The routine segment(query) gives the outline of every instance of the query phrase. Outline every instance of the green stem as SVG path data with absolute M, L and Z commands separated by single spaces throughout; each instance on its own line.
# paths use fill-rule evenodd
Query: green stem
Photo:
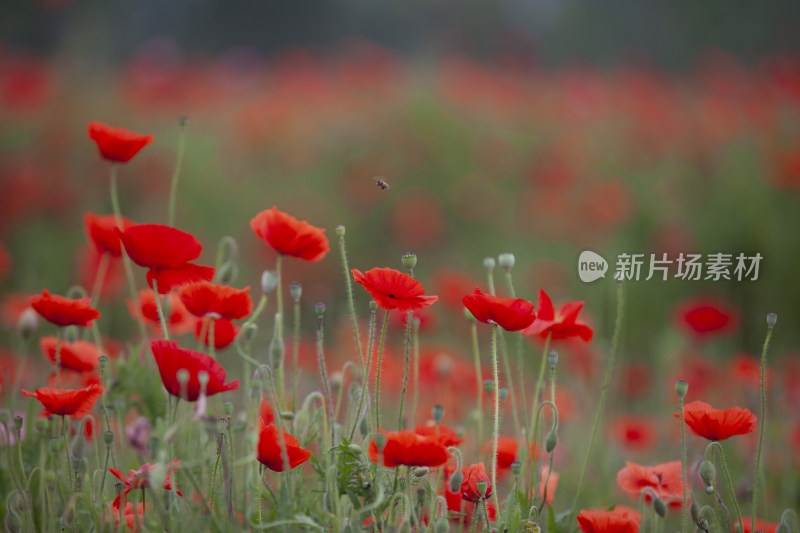
M 380 383 L 382 360 L 385 336 L 388 322 L 389 312 L 390 311 L 386 310 L 383 322 L 382 331 L 379 347 L 378 361 L 377 368 L 376 389 L 375 396 L 376 424 L 373 431 L 376 433 L 380 430 Z
M 473 350 L 473 356 L 477 381 L 477 433 L 478 437 L 477 442 L 480 445 L 483 441 L 484 436 L 483 431 L 483 422 L 482 399 L 484 391 L 483 387 L 479 348 L 477 330 L 477 324 L 475 320 L 472 320 L 471 325 L 471 334 Z
M 345 279 L 345 283 L 350 313 L 355 333 L 358 359 L 362 373 L 366 373 L 368 369 L 365 372 L 363 355 L 357 319 L 354 304 L 351 276 L 350 270 L 348 264 L 344 237 L 345 231 L 344 225 L 336 229 L 339 234 L 339 249 L 343 267 Z
M 413 311 L 409 311 L 407 315 L 407 319 L 405 341 L 405 361 L 404 374 L 401 391 L 398 419 L 398 431 L 403 431 L 403 420 L 404 402 L 407 385 L 409 371 L 410 355 L 411 333 L 411 324 L 413 313 Z
M 681 480 L 683 487 L 682 514 L 682 533 L 688 533 L 688 519 L 687 496 L 687 485 L 686 481 L 687 477 L 687 456 L 685 430 L 684 407 L 684 400 L 682 396 L 679 399 L 680 420 L 681 430 L 681 450 L 682 472 Z
M 335 438 L 333 434 L 334 429 L 334 420 L 332 419 L 333 411 L 333 399 L 327 374 L 324 356 L 324 315 L 319 315 L 317 321 L 317 347 L 318 361 L 323 389 L 325 396 L 323 403 L 323 409 L 326 417 L 331 417 L 328 421 L 331 432 L 331 442 L 334 442 Z
M 539 449 L 538 431 L 539 429 L 540 413 L 545 406 L 550 406 L 554 417 L 552 430 L 555 431 L 558 427 L 558 413 L 555 403 L 548 401 L 543 401 L 538 406 L 535 414 L 536 424 L 533 430 L 533 442 L 535 446 L 535 450 Z M 536 456 L 535 454 L 531 454 L 532 459 L 528 490 L 528 500 L 533 501 L 535 494 L 535 476 Z
M 419 323 L 416 321 L 412 324 L 413 330 L 414 370 L 414 389 L 412 403 L 411 423 L 410 426 L 413 430 L 416 426 L 416 416 L 418 409 L 419 383 L 419 357 L 420 353 L 419 346 Z
M 768 348 L 773 332 L 773 326 L 769 326 L 766 338 L 762 349 L 761 360 L 761 410 L 759 420 L 759 433 L 753 489 L 753 495 L 751 517 L 751 531 L 756 531 L 756 525 L 757 503 L 758 489 L 758 483 L 760 475 L 760 464 L 765 428 L 766 406 L 766 386 L 765 382 L 766 374 L 766 361 Z
M 373 343 L 374 341 L 374 332 L 376 320 L 376 309 L 372 309 L 370 313 L 370 318 L 368 340 L 366 370 L 362 363 L 361 367 L 362 375 L 362 386 L 360 395 L 358 408 L 353 425 L 351 429 L 349 440 L 352 441 L 361 416 L 364 405 L 365 397 L 368 396 L 368 379 L 369 369 L 371 365 Z M 370 427 L 374 427 L 372 424 L 371 415 L 367 406 L 367 415 Z
M 68 471 L 69 483 L 70 491 L 72 491 L 72 472 L 70 456 L 69 451 L 69 447 L 67 435 L 66 415 L 61 415 L 62 423 L 62 430 L 65 449 L 66 462 L 66 466 Z
M 169 340 L 169 336 L 166 321 L 161 302 L 161 297 L 158 291 L 158 287 L 156 278 L 154 277 L 152 281 L 154 294 L 159 320 L 161 327 L 164 340 Z
M 731 498 L 732 499 L 736 510 L 738 522 L 740 527 L 740 530 L 743 531 L 743 524 L 740 507 L 736 498 L 731 477 L 725 460 L 723 450 L 720 443 L 716 441 L 712 441 L 707 447 L 704 455 L 708 454 L 709 449 L 718 448 L 720 458 L 727 480 Z
M 277 307 L 277 321 L 276 334 L 278 339 L 280 339 L 282 351 L 278 367 L 278 397 L 283 403 L 284 399 L 284 365 L 283 346 L 282 342 L 283 338 L 283 319 L 282 276 L 282 262 L 283 254 L 279 254 L 276 260 L 277 285 L 276 289 Z
M 612 339 L 611 352 L 606 371 L 605 379 L 601 393 L 600 399 L 595 416 L 593 427 L 586 455 L 584 461 L 574 500 L 567 522 L 566 528 L 568 529 L 578 507 L 579 501 L 590 459 L 600 420 L 602 416 L 609 387 L 616 354 L 618 348 L 623 316 L 623 291 L 621 282 L 617 282 L 617 306 L 615 327 Z
M 521 418 L 523 421 L 527 419 L 526 396 L 525 389 L 525 377 L 523 355 L 523 335 L 518 332 L 514 334 L 517 340 L 517 359 L 519 379 L 520 394 Z M 505 276 L 508 288 L 512 298 L 516 298 L 516 295 L 511 274 L 511 270 L 507 268 Z M 526 441 L 529 439 L 526 435 Z
M 293 366 L 292 389 L 292 408 L 296 410 L 297 400 L 298 372 L 299 345 L 300 337 L 301 308 L 299 299 L 294 300 L 294 325 L 293 352 Z
M 61 379 L 61 350 L 62 332 L 62 328 L 58 327 L 56 331 L 56 372 L 57 388 L 60 389 Z
M 100 261 L 96 273 L 92 288 L 91 296 L 91 300 L 94 305 L 96 305 L 103 285 L 105 280 L 111 257 L 109 253 L 101 253 Z
M 176 164 L 172 179 L 169 202 L 168 221 L 168 226 L 174 226 L 176 204 L 178 185 L 185 149 L 185 119 L 182 117 L 179 121 L 179 131 L 177 155 L 176 160 Z
M 500 509 L 496 480 L 497 482 L 497 453 L 499 433 L 499 375 L 497 355 L 497 324 L 492 324 L 492 339 L 491 348 L 493 368 L 494 390 L 494 403 L 492 439 L 491 474 L 491 484 L 493 491 L 493 497 L 497 511 Z
M 521 437 L 522 429 L 519 417 L 519 413 L 516 398 L 513 379 L 509 361 L 508 347 L 505 338 L 504 331 L 499 331 L 500 351 L 502 357 L 505 374 L 508 376 L 508 390 L 512 411 L 512 419 L 514 424 L 516 440 Z

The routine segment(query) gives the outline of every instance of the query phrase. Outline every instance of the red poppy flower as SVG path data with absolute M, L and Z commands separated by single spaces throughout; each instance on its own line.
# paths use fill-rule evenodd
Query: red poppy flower
M 463 479 L 461 487 L 461 493 L 462 499 L 473 502 L 479 501 L 481 496 L 477 486 L 478 482 L 483 481 L 487 482 L 487 488 L 484 497 L 488 499 L 492 493 L 492 486 L 485 469 L 484 462 L 470 465 L 462 468 Z
M 259 461 L 270 469 L 277 472 L 283 472 L 285 469 L 278 429 L 274 423 L 263 427 L 259 432 L 259 438 L 257 450 L 257 457 Z M 293 469 L 308 460 L 312 456 L 311 452 L 305 449 L 301 448 L 297 439 L 285 431 L 283 431 L 283 436 L 286 453 L 288 457 L 289 468 Z
M 267 398 L 263 398 L 261 402 L 259 408 L 259 428 L 274 424 L 275 420 L 275 415 L 273 410 L 271 404 Z
M 120 492 L 112 503 L 113 507 L 118 508 L 121 503 L 126 501 L 126 497 L 129 492 L 136 489 L 151 488 L 149 477 L 150 472 L 160 466 L 160 464 L 153 465 L 146 463 L 137 470 L 130 470 L 127 478 L 120 469 L 112 468 L 108 468 L 109 472 L 120 480 L 124 485 L 124 489 Z M 166 467 L 166 473 L 162 487 L 166 490 L 172 490 L 171 475 L 176 472 L 179 464 L 178 460 L 174 459 L 171 465 Z M 175 484 L 175 491 L 178 496 L 184 496 L 178 488 L 179 484 Z
M 615 419 L 611 424 L 610 436 L 616 440 L 625 448 L 631 451 L 644 451 L 650 448 L 656 442 L 656 430 L 651 420 L 646 417 L 629 416 Z
M 241 290 L 226 286 L 216 285 L 208 282 L 192 283 L 179 289 L 179 295 L 187 310 L 192 314 L 198 317 L 211 317 L 231 320 L 244 318 L 252 312 L 253 305 L 252 300 L 248 292 L 250 287 Z
M 100 254 L 107 253 L 114 257 L 121 257 L 121 246 L 119 236 L 114 230 L 118 227 L 115 215 L 95 215 L 87 211 L 84 216 L 85 231 L 90 242 Z M 133 220 L 123 217 L 122 220 L 122 229 L 124 230 L 136 224 Z
M 593 330 L 585 323 L 576 318 L 584 305 L 583 301 L 568 302 L 563 305 L 558 313 L 555 312 L 552 302 L 544 290 L 540 289 L 539 297 L 537 305 L 536 320 L 528 327 L 522 330 L 523 335 L 535 335 L 545 339 L 550 335 L 553 340 L 578 337 L 586 342 L 590 341 L 593 335 Z
M 730 362 L 730 369 L 733 379 L 749 387 L 759 388 L 761 383 L 761 362 L 759 358 L 746 353 L 739 353 L 734 356 Z M 765 375 L 766 387 L 771 388 L 769 368 L 767 368 L 767 374 Z
M 577 516 L 579 524 L 579 529 L 585 533 L 638 533 L 640 526 L 640 516 L 638 512 L 628 507 L 622 506 L 616 506 L 614 510 L 610 511 L 604 510 L 582 510 Z
M 151 342 L 151 346 L 165 389 L 174 396 L 181 397 L 181 386 L 177 376 L 179 370 L 186 369 L 189 373 L 189 378 L 183 399 L 190 401 L 195 401 L 199 398 L 201 389 L 198 377 L 201 371 L 207 372 L 209 379 L 206 389 L 206 396 L 210 397 L 219 393 L 238 389 L 239 385 L 238 379 L 225 384 L 226 374 L 224 369 L 216 360 L 205 354 L 188 349 L 181 349 L 176 342 L 160 340 Z
M 152 289 L 154 279 L 157 283 L 159 294 L 165 294 L 175 287 L 198 281 L 207 281 L 213 278 L 215 268 L 189 263 L 200 256 L 202 249 L 200 242 L 190 234 L 172 227 L 158 224 L 139 224 L 130 227 L 123 232 L 115 228 L 129 257 L 135 263 L 148 269 L 147 276 L 148 283 Z
M 634 499 L 638 499 L 644 489 L 651 488 L 666 503 L 673 507 L 678 507 L 682 506 L 683 491 L 685 482 L 682 483 L 682 462 L 678 460 L 653 466 L 643 466 L 626 460 L 626 467 L 620 470 L 617 475 L 617 482 L 620 488 L 627 493 Z M 645 495 L 645 501 L 652 501 L 652 494 L 648 491 Z M 687 492 L 689 489 L 688 484 L 686 484 Z
M 438 429 L 434 422 L 429 422 L 428 424 L 422 425 L 417 425 L 415 428 L 415 433 L 424 436 L 432 436 L 440 441 L 441 444 L 447 447 L 452 446 L 457 446 L 463 443 L 465 439 L 459 437 L 455 430 L 443 424 L 439 424 Z
M 101 355 L 99 350 L 95 344 L 90 342 L 79 340 L 72 342 L 62 340 L 60 348 L 60 360 L 62 368 L 79 372 L 90 372 L 95 370 L 99 365 L 98 359 Z M 57 359 L 57 338 L 54 336 L 45 336 L 40 339 L 40 347 L 43 353 L 49 360 L 55 364 Z
M 712 441 L 720 441 L 736 435 L 750 434 L 757 428 L 757 417 L 747 409 L 733 407 L 723 410 L 715 409 L 707 403 L 700 401 L 694 401 L 684 406 L 684 419 L 687 426 L 697 435 Z M 675 417 L 680 418 L 680 413 L 675 413 Z
M 390 268 L 380 268 L 376 267 L 364 273 L 356 269 L 351 270 L 355 282 L 361 284 L 370 294 L 376 302 L 378 306 L 386 310 L 392 310 L 396 309 L 402 312 L 413 311 L 428 307 L 438 300 L 438 296 L 425 295 L 425 291 L 421 283 L 410 276 Z
M 755 531 L 760 531 L 764 533 L 776 533 L 779 523 L 775 522 L 770 522 L 757 518 Z M 750 519 L 742 519 L 742 533 L 751 533 L 751 523 Z M 734 532 L 736 529 L 734 526 Z M 738 525 L 738 522 L 735 523 Z
M 214 319 L 214 348 L 217 350 L 223 350 L 233 343 L 240 330 L 232 321 L 224 319 Z M 206 347 L 210 347 L 210 340 L 211 336 L 210 331 L 210 317 L 195 321 L 195 338 L 199 340 L 203 337 L 202 342 Z
M 110 161 L 119 162 L 127 162 L 131 159 L 144 147 L 152 142 L 154 138 L 153 135 L 143 135 L 121 128 L 115 128 L 96 121 L 91 121 L 88 126 L 88 130 L 89 138 L 96 143 L 103 158 Z
M 464 296 L 462 302 L 477 320 L 483 323 L 496 324 L 508 331 L 519 331 L 531 325 L 536 318 L 533 304 L 525 300 L 512 298 L 498 298 L 489 294 L 484 294 L 476 287 L 474 294 Z
M 255 234 L 279 253 L 313 262 L 320 261 L 329 250 L 329 243 L 325 233 L 325 229 L 317 228 L 304 221 L 300 221 L 288 214 L 279 211 L 274 205 L 271 209 L 262 211 L 251 220 L 250 225 Z
M 457 271 L 441 270 L 434 274 L 433 282 L 435 288 L 440 295 L 443 304 L 460 313 L 463 313 L 463 305 L 462 301 L 463 295 L 473 289 L 477 284 L 476 280 L 471 276 L 462 273 Z
M 149 503 L 146 504 L 127 502 L 121 507 L 117 497 L 111 504 L 111 514 L 114 518 L 117 528 L 120 523 L 120 509 L 122 509 L 122 516 L 125 521 L 127 528 L 132 531 L 136 532 L 140 531 L 143 523 L 145 510 L 149 513 L 152 512 L 152 505 Z
M 47 380 L 47 387 L 64 390 L 68 388 L 73 389 L 81 389 L 96 384 L 101 384 L 100 375 L 96 372 L 75 372 L 77 371 L 62 368 L 60 374 L 54 371 L 49 374 Z
M 449 452 L 436 436 L 423 436 L 411 431 L 403 431 L 391 433 L 381 430 L 387 438 L 383 453 L 383 465 L 390 468 L 401 465 L 437 467 L 445 463 L 449 457 Z M 370 459 L 374 462 L 378 462 L 379 456 L 377 446 L 373 440 L 370 444 L 368 452 Z
M 558 482 L 561 475 L 555 472 L 550 473 L 548 478 L 549 466 L 544 466 L 541 470 L 541 480 L 538 486 L 539 497 L 544 499 L 544 504 L 553 504 L 555 492 L 557 490 Z
M 27 397 L 33 397 L 40 401 L 44 407 L 46 412 L 46 417 L 51 414 L 60 415 L 69 415 L 75 418 L 81 418 L 87 414 L 94 406 L 97 400 L 103 392 L 103 387 L 99 384 L 93 384 L 81 389 L 64 389 L 47 388 L 35 389 L 34 394 L 24 389 L 21 393 Z
M 738 316 L 735 310 L 727 308 L 718 301 L 703 299 L 696 299 L 685 302 L 676 311 L 676 318 L 680 326 L 699 337 L 705 337 L 715 334 L 726 333 L 736 329 L 738 325 Z
M 166 297 L 167 303 L 163 309 L 169 332 L 179 336 L 192 330 L 198 321 L 188 313 L 179 296 L 171 291 Z M 138 293 L 138 304 L 131 299 L 127 300 L 128 309 L 132 317 L 136 320 L 142 318 L 155 327 L 161 327 L 155 299 L 155 293 L 149 289 L 141 289 Z
M 502 436 L 502 435 L 498 437 L 497 454 L 497 465 L 499 470 L 506 470 L 510 468 L 512 463 L 516 460 L 518 449 L 518 442 L 514 437 Z M 484 452 L 491 453 L 492 443 L 488 443 L 484 444 Z
M 99 252 L 92 246 L 85 246 L 77 250 L 76 265 L 81 287 L 93 287 L 101 273 L 101 267 L 105 269 L 98 295 L 98 300 L 113 300 L 124 286 L 125 278 L 122 261 L 118 258 L 114 258 L 109 255 Z
M 32 296 L 29 300 L 31 305 L 38 314 L 51 323 L 62 327 L 73 325 L 81 327 L 91 327 L 94 320 L 100 318 L 100 313 L 91 306 L 91 298 L 72 299 L 52 294 L 45 288 L 41 295 Z

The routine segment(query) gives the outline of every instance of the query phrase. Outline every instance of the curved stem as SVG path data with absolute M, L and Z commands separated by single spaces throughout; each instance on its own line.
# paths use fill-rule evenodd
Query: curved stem
M 317 322 L 317 345 L 318 361 L 325 398 L 323 403 L 327 401 L 327 406 L 324 407 L 325 415 L 331 418 L 333 410 L 333 400 L 327 374 L 324 356 L 323 342 L 324 326 L 324 316 L 319 316 Z M 332 418 L 328 420 L 331 431 L 331 444 L 335 439 L 333 434 L 334 430 L 334 421 Z
M 483 422 L 482 399 L 484 391 L 483 387 L 479 348 L 477 330 L 477 323 L 473 320 L 471 324 L 471 334 L 473 350 L 473 356 L 477 380 L 477 418 L 477 431 L 478 437 L 477 441 L 480 445 L 483 441 L 484 436 L 483 431 Z
M 758 486 L 760 474 L 760 464 L 765 428 L 766 406 L 766 386 L 765 382 L 766 372 L 766 361 L 768 348 L 774 328 L 770 326 L 762 349 L 761 360 L 761 408 L 759 420 L 759 437 L 757 449 L 756 462 L 753 489 L 753 495 L 751 517 L 751 531 L 755 531 L 756 525 Z
M 539 449 L 537 436 L 539 427 L 540 413 L 545 406 L 550 406 L 554 417 L 552 430 L 555 431 L 558 427 L 558 414 L 556 406 L 553 402 L 547 401 L 542 401 L 539 405 L 534 414 L 536 421 L 532 435 L 533 435 L 534 451 L 535 452 Z M 531 455 L 531 464 L 530 481 L 528 489 L 528 498 L 532 501 L 535 494 L 534 490 L 535 480 L 536 452 Z
M 491 476 L 491 484 L 493 492 L 493 497 L 496 509 L 500 509 L 496 483 L 497 479 L 497 452 L 499 433 L 499 376 L 497 354 L 497 324 L 492 324 L 492 339 L 491 348 L 493 368 L 494 390 L 494 403 L 492 439 Z
M 382 360 L 385 337 L 389 314 L 388 310 L 386 310 L 384 317 L 380 342 L 379 345 L 379 350 L 377 368 L 376 389 L 375 396 L 376 424 L 373 431 L 376 433 L 380 430 L 380 383 Z
M 623 316 L 623 291 L 621 282 L 617 282 L 617 305 L 615 329 L 612 339 L 611 352 L 606 371 L 605 379 L 601 393 L 599 404 L 596 412 L 591 435 L 587 452 L 585 457 L 574 500 L 567 522 L 567 529 L 568 529 L 575 514 L 579 501 L 589 464 L 591 454 L 599 425 L 603 412 L 609 387 L 620 336 Z
M 719 452 L 720 459 L 727 479 L 731 498 L 733 501 L 736 512 L 740 530 L 743 531 L 743 524 L 740 507 L 736 498 L 731 477 L 724 457 L 724 453 L 720 443 L 716 441 L 712 441 L 706 448 L 706 451 L 704 455 L 707 455 L 709 449 L 716 448 Z

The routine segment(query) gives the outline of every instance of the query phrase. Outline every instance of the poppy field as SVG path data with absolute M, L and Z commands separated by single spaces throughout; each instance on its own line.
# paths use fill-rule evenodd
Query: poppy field
M 373 43 L 355 42 L 333 58 L 295 49 L 264 61 L 235 55 L 193 60 L 171 58 L 159 41 L 112 71 L 98 74 L 86 65 L 0 49 L 0 519 L 8 532 L 214 531 L 645 533 L 800 532 L 800 360 L 798 354 L 800 228 L 800 62 L 780 56 L 747 65 L 722 52 L 710 52 L 681 74 L 647 67 L 544 69 L 507 61 L 489 65 L 461 56 L 439 58 L 433 67 L 401 57 Z M 583 256 L 607 268 L 586 282 Z

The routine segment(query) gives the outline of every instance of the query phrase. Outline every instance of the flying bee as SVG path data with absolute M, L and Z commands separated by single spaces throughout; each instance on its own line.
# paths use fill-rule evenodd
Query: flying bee
M 373 179 L 375 182 L 377 187 L 381 189 L 382 190 L 386 190 L 390 189 L 390 186 L 388 182 L 382 177 L 374 177 Z

